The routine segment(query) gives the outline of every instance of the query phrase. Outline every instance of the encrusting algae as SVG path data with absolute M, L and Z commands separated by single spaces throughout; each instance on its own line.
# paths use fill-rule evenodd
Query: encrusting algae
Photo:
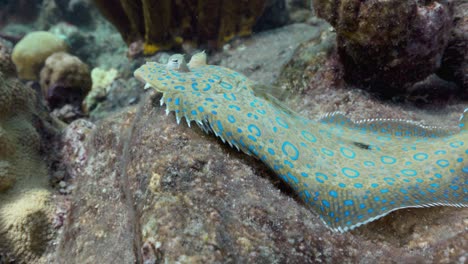
M 298 115 L 270 97 L 264 98 L 256 95 L 254 88 L 256 84 L 243 75 L 227 68 L 206 64 L 206 54 L 198 53 L 187 65 L 182 55 L 172 55 L 167 65 L 153 62 L 148 62 L 135 71 L 134 76 L 163 94 L 160 104 L 167 104 L 167 113 L 175 112 L 178 123 L 184 116 L 189 126 L 192 120 L 206 132 L 212 132 L 223 141 L 247 154 L 259 158 L 296 191 L 307 205 L 314 210 L 333 231 L 344 232 L 382 217 L 395 210 L 412 207 L 447 206 L 468 207 L 468 146 L 464 144 L 468 139 L 466 109 L 460 120 L 460 132 L 454 132 L 440 128 L 421 126 L 405 120 L 374 119 L 353 121 L 339 113 L 330 114 L 317 121 L 307 119 Z

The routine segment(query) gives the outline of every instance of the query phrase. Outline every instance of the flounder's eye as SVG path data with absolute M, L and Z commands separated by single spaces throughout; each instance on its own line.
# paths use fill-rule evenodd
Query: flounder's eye
M 178 59 L 172 59 L 172 61 L 170 62 L 177 63 L 178 63 Z

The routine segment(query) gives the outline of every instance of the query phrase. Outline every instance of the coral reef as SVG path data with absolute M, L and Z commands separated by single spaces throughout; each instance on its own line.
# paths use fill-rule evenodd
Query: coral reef
M 94 0 L 94 2 L 108 20 L 115 25 L 128 45 L 139 40 L 144 40 L 144 54 L 151 54 L 163 49 L 167 49 L 184 44 L 190 45 L 207 44 L 211 48 L 218 48 L 224 43 L 236 36 L 245 36 L 251 34 L 254 25 L 258 17 L 262 14 L 266 0 L 219 1 L 203 0 L 182 2 L 165 0 L 154 1 L 150 0 L 131 1 L 125 0 Z
M 7 50 L 0 45 L 0 254 L 10 256 L 19 263 L 36 261 L 45 252 L 51 233 L 51 211 L 49 201 L 51 194 L 48 188 L 48 174 L 42 142 L 37 126 L 43 127 L 48 126 L 42 117 L 43 113 L 36 106 L 36 95 L 33 90 L 23 85 L 15 76 L 15 69 Z
M 314 7 L 318 15 L 326 20 L 336 29 L 339 55 L 345 69 L 345 79 L 351 83 L 366 86 L 385 94 L 392 94 L 403 91 L 416 82 L 422 80 L 437 70 L 440 65 L 442 56 L 448 42 L 452 25 L 452 16 L 450 6 L 444 1 L 419 1 L 415 0 L 405 1 L 392 0 L 388 1 L 322 0 L 314 0 Z
M 37 31 L 28 34 L 19 42 L 14 47 L 12 55 L 12 60 L 16 66 L 19 78 L 30 80 L 37 80 L 39 72 L 45 61 L 50 55 L 56 52 L 66 51 L 67 47 L 66 43 L 58 37 L 48 32 L 42 31 Z
M 85 97 L 91 89 L 92 84 L 91 75 L 88 66 L 77 57 L 64 52 L 58 52 L 49 56 L 45 61 L 44 66 L 40 72 L 40 83 L 44 97 L 52 109 L 61 107 L 66 104 L 70 104 L 80 109 L 81 104 Z
M 115 69 L 111 69 L 107 70 L 100 68 L 94 68 L 91 72 L 92 84 L 92 88 L 89 94 L 88 94 L 83 102 L 83 107 L 86 113 L 95 108 L 97 103 L 104 98 L 109 90 L 109 87 L 112 83 L 118 76 L 118 71 Z

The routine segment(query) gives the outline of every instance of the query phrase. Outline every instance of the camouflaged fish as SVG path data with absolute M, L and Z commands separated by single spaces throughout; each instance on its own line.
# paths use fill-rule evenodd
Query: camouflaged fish
M 460 131 L 456 133 L 441 129 L 422 126 L 404 120 L 373 119 L 355 122 L 338 113 L 328 115 L 318 121 L 308 120 L 270 99 L 257 96 L 252 88 L 256 85 L 242 74 L 220 66 L 206 65 L 206 57 L 203 53 L 194 55 L 187 65 L 182 55 L 173 55 L 166 65 L 153 62 L 148 62 L 135 71 L 135 77 L 164 94 L 160 104 L 166 104 L 168 113 L 174 111 L 178 123 L 184 116 L 189 125 L 194 120 L 205 132 L 212 132 L 224 142 L 260 159 L 296 191 L 307 205 L 315 211 L 332 230 L 343 232 L 382 217 L 401 208 L 439 206 L 468 207 L 468 126 L 467 109 L 460 119 Z

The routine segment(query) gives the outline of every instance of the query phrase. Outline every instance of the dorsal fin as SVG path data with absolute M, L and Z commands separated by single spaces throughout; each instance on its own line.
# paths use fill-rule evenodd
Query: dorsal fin
M 271 86 L 262 85 L 256 83 L 251 87 L 255 95 L 256 96 L 262 98 L 266 100 L 272 104 L 278 109 L 286 113 L 292 117 L 299 117 L 299 115 L 295 111 L 291 109 L 274 95 L 272 93 Z
M 318 121 L 322 123 L 329 124 L 339 125 L 344 126 L 354 127 L 356 125 L 355 124 L 352 120 L 347 117 L 341 112 L 331 112 L 333 113 L 328 113 L 321 116 Z
M 426 137 L 441 137 L 451 135 L 455 132 L 450 130 L 438 127 L 426 126 L 419 124 L 415 122 L 401 119 L 387 119 L 383 118 L 369 119 L 354 121 L 350 119 L 340 112 L 335 112 L 333 113 L 324 115 L 319 121 L 323 123 L 344 126 L 353 129 L 374 133 L 391 134 L 392 136 L 403 137 L 407 136 Z M 466 123 L 467 121 L 463 114 L 461 120 Z

